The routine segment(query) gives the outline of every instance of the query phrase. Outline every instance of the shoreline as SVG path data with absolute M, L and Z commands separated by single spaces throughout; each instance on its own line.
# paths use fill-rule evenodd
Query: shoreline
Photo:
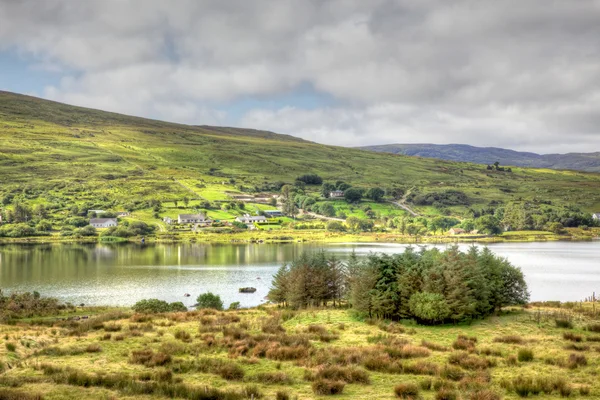
M 214 233 L 210 232 L 166 234 L 145 237 L 144 244 L 173 243 L 212 243 L 225 244 L 302 243 L 345 243 L 349 242 L 366 243 L 430 244 L 457 243 L 499 243 L 512 242 L 516 243 L 558 241 L 586 242 L 600 239 L 600 232 L 595 230 L 589 231 L 584 235 L 579 232 L 569 232 L 569 234 L 556 234 L 549 232 L 526 231 L 510 232 L 500 235 L 447 235 L 421 236 L 417 237 L 391 233 L 378 233 L 368 232 L 355 234 L 319 231 L 287 231 L 242 232 L 236 233 Z M 85 237 L 77 238 L 53 235 L 47 236 L 16 238 L 0 238 L 0 245 L 7 244 L 65 244 L 72 243 L 83 244 L 140 243 L 143 237 L 121 238 L 110 238 L 104 241 L 102 237 Z

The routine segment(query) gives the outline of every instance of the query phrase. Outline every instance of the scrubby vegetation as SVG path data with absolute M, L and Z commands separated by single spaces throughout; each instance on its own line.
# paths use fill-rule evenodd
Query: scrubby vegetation
M 8 324 L 0 324 L 0 399 L 84 398 L 89 399 L 124 398 L 237 399 L 305 399 L 332 395 L 343 398 L 463 399 L 484 400 L 525 397 L 596 397 L 600 391 L 596 370 L 600 359 L 600 345 L 586 338 L 591 337 L 587 327 L 599 323 L 581 311 L 594 309 L 590 303 L 572 309 L 544 307 L 504 310 L 496 316 L 470 322 L 436 327 L 416 324 L 412 321 L 393 322 L 376 319 L 364 319 L 345 307 L 292 310 L 273 307 L 228 311 L 210 309 L 182 312 L 136 313 L 126 310 L 63 310 L 56 317 L 34 312 L 33 318 L 24 316 Z M 573 329 L 557 328 L 554 320 L 557 313 L 572 316 Z M 587 349 L 579 351 L 567 350 L 565 346 L 572 343 L 587 343 Z M 568 333 L 583 336 L 582 342 L 573 342 Z
M 357 312 L 370 318 L 384 318 L 397 320 L 410 318 L 426 324 L 466 321 L 487 316 L 505 306 L 524 304 L 528 301 L 527 287 L 522 272 L 504 259 L 497 257 L 487 249 L 480 251 L 473 246 L 466 254 L 453 247 L 442 252 L 437 249 L 415 251 L 412 247 L 397 255 L 385 255 L 373 254 L 362 262 L 352 256 L 347 265 L 323 252 L 303 255 L 288 265 L 282 266 L 275 276 L 269 298 L 273 302 L 298 308 L 340 304 L 346 297 L 351 307 Z
M 79 108 L 0 91 L 0 201 L 1 207 L 0 241 L 34 237 L 46 240 L 108 241 L 139 240 L 142 235 L 170 241 L 197 239 L 196 233 L 206 233 L 205 240 L 230 240 L 229 234 L 248 239 L 242 234 L 252 227 L 265 238 L 276 230 L 279 237 L 293 237 L 306 230 L 317 231 L 321 235 L 301 235 L 309 240 L 327 240 L 333 234 L 388 234 L 401 239 L 446 234 L 449 228 L 455 226 L 478 235 L 527 230 L 589 238 L 599 234 L 590 213 L 598 211 L 600 174 L 514 168 L 511 174 L 485 170 L 479 165 L 391 155 L 321 145 L 267 132 L 228 128 L 183 126 Z M 244 214 L 260 215 L 277 207 L 287 216 L 274 218 L 264 224 L 234 223 L 235 218 Z M 193 224 L 177 223 L 177 214 L 204 212 L 215 224 L 197 229 Z M 93 217 L 119 217 L 119 227 L 96 229 L 88 225 Z M 330 198 L 330 191 L 343 191 L 343 197 Z M 327 222 L 322 217 L 338 219 Z

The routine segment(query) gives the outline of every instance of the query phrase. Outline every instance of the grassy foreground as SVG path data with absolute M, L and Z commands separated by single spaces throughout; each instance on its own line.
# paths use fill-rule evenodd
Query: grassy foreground
M 80 309 L 67 320 L 54 317 L 0 325 L 0 398 L 5 399 L 122 399 L 188 398 L 193 399 L 289 398 L 308 399 L 334 393 L 340 398 L 366 399 L 419 398 L 432 399 L 493 399 L 532 396 L 542 398 L 579 397 L 600 398 L 600 325 L 591 312 L 591 303 L 551 308 L 546 304 L 510 312 L 466 325 L 425 326 L 361 320 L 345 309 L 322 309 L 295 311 L 265 308 L 220 312 L 209 310 L 154 315 L 134 314 L 127 310 Z M 74 315 L 89 317 L 75 320 Z

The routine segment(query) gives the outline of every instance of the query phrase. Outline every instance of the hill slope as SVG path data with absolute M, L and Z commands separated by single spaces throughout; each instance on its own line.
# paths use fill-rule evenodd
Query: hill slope
M 490 200 L 531 199 L 551 200 L 557 204 L 574 205 L 590 211 L 600 208 L 600 175 L 580 172 L 563 172 L 515 168 L 512 174 L 486 171 L 481 165 L 421 158 L 322 145 L 270 132 L 231 128 L 221 128 L 175 124 L 82 108 L 6 92 L 0 92 L 0 198 L 9 194 L 22 197 L 23 201 L 52 203 L 59 208 L 83 203 L 97 207 L 123 205 L 148 199 L 173 200 L 188 196 L 199 199 L 226 200 L 229 193 L 242 190 L 259 191 L 276 181 L 293 182 L 298 175 L 315 172 L 328 181 L 342 180 L 357 186 L 368 187 L 372 186 L 414 188 L 423 192 L 456 189 L 463 191 L 472 199 L 472 204 L 488 204 Z
M 588 153 L 546 154 L 542 155 L 529 152 L 524 152 L 492 147 L 477 147 L 460 144 L 439 145 L 433 144 L 391 144 L 361 147 L 359 148 L 371 151 L 441 159 L 445 160 L 471 162 L 481 164 L 491 164 L 497 161 L 504 165 L 525 167 L 576 170 L 592 172 L 600 172 L 600 152 Z

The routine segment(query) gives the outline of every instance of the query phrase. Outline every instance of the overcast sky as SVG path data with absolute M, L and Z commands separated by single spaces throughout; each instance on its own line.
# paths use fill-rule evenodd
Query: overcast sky
M 350 146 L 392 143 L 461 143 L 543 152 L 600 151 L 600 0 L 474 0 L 470 1 L 390 0 L 246 0 L 210 1 L 188 0 L 0 0 L 0 89 L 25 93 L 73 104 L 182 123 L 239 126 L 285 133 L 322 143 Z

